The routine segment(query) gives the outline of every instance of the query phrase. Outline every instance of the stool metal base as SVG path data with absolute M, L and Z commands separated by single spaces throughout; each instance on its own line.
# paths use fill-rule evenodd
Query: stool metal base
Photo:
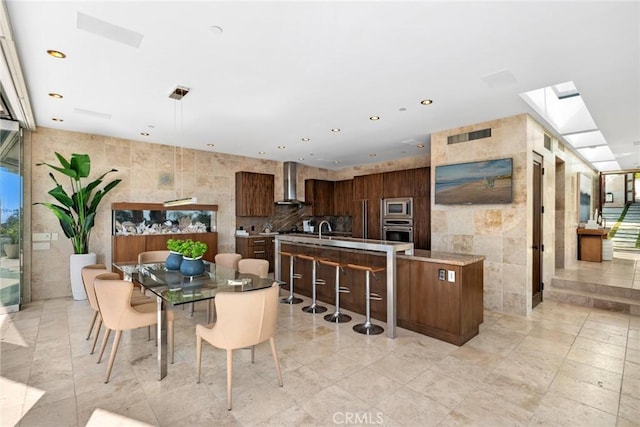
M 283 298 L 280 299 L 280 302 L 286 304 L 298 304 L 304 301 L 303 300 L 303 299 L 293 296 L 295 295 L 290 295 L 290 296 Z
M 366 322 L 362 324 L 353 325 L 353 329 L 355 332 L 367 335 L 376 335 L 381 334 L 385 331 L 381 326 L 373 324 L 370 322 Z
M 344 323 L 348 322 L 352 320 L 352 317 L 346 314 L 341 313 L 339 312 L 335 312 L 331 314 L 329 314 L 324 316 L 324 320 L 335 323 Z
M 307 306 L 302 308 L 302 311 L 309 313 L 322 313 L 327 311 L 327 308 L 323 306 L 320 306 L 316 304 L 311 304 L 313 305 Z

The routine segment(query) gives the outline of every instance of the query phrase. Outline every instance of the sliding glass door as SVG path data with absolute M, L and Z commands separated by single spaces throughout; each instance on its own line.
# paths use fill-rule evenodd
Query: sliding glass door
M 18 122 L 4 120 L 0 120 L 0 313 L 19 311 L 23 278 L 23 181 L 22 156 L 22 144 Z

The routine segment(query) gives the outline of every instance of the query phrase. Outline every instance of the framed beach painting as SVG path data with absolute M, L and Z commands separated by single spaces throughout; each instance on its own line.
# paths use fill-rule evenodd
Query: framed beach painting
M 435 204 L 465 204 L 469 205 L 476 204 L 506 204 L 512 202 L 512 192 L 513 158 L 500 159 L 448 165 L 436 166 L 435 173 Z

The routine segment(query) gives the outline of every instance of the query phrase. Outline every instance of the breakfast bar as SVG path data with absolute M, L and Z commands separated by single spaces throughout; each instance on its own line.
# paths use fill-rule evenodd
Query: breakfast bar
M 275 276 L 276 280 L 280 280 L 282 262 L 280 254 L 282 242 L 301 245 L 311 245 L 330 248 L 339 248 L 356 250 L 377 252 L 385 254 L 386 262 L 386 296 L 387 318 L 387 336 L 390 338 L 396 338 L 396 280 L 397 276 L 396 269 L 396 254 L 401 253 L 409 255 L 413 254 L 414 247 L 413 243 L 342 237 L 338 238 L 331 236 L 321 238 L 318 236 L 314 236 L 295 234 L 275 235 Z

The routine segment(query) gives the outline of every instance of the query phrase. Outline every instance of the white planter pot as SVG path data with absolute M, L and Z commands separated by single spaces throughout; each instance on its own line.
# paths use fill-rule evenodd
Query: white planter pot
M 88 265 L 96 264 L 96 253 L 90 253 L 88 254 L 74 254 L 70 256 L 70 274 L 72 293 L 74 300 L 86 300 L 87 296 L 83 284 L 81 272 L 82 268 Z

